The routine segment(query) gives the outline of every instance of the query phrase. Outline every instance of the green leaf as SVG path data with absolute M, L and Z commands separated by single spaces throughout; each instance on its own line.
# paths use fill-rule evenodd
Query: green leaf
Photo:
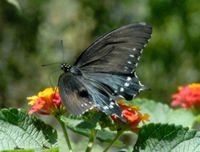
M 139 133 L 137 142 L 134 147 L 133 152 L 195 152 L 200 151 L 200 133 L 194 130 L 190 130 L 187 128 L 183 128 L 182 126 L 178 126 L 165 124 L 149 124 L 142 127 Z
M 57 139 L 57 133 L 54 129 L 35 117 L 27 115 L 25 111 L 20 109 L 17 109 L 12 108 L 8 109 L 1 109 L 0 112 L 0 150 L 4 150 L 23 149 L 40 149 L 38 150 L 44 149 L 48 149 L 54 146 L 55 146 Z
M 72 129 L 72 131 L 85 136 L 88 137 L 90 133 L 90 129 L 95 129 L 99 130 L 97 132 L 97 139 L 101 140 L 102 141 L 110 141 L 114 138 L 115 134 L 114 132 L 104 129 L 98 129 L 101 127 L 97 124 L 96 123 L 98 119 L 95 118 L 97 117 L 92 117 L 97 120 L 96 121 L 95 123 L 92 119 L 90 121 L 86 121 L 80 118 L 62 116 L 61 118 L 62 120 L 71 131 Z
M 89 133 L 89 129 L 87 128 L 83 128 L 77 126 L 81 126 L 82 122 L 83 124 L 84 122 L 81 118 L 77 118 L 69 116 L 70 117 L 62 116 L 61 119 L 69 129 L 73 131 L 82 135 L 87 136 Z
M 22 149 L 18 149 L 16 150 L 3 150 L 0 152 L 35 152 L 35 150 L 26 150 Z M 40 152 L 59 152 L 59 149 L 57 148 L 50 148 L 52 149 L 48 149 L 40 150 Z
M 152 100 L 144 99 L 138 99 L 140 98 L 131 101 L 130 103 L 134 105 L 139 106 L 142 112 L 142 113 L 146 113 L 150 115 L 150 123 L 172 123 L 177 125 L 181 125 L 187 127 L 191 127 L 194 119 L 194 117 L 193 113 L 189 110 L 183 109 L 179 109 L 175 110 L 169 107 L 168 105 L 160 103 L 161 102 L 156 102 Z
M 19 2 L 16 0 L 7 0 L 7 2 L 13 5 L 20 11 L 21 11 L 21 8 Z

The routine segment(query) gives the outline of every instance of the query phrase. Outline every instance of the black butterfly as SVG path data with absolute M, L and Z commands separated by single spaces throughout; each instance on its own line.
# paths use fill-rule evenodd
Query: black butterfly
M 124 26 L 102 36 L 95 41 L 79 56 L 74 65 L 61 64 L 61 69 L 65 72 L 60 75 L 58 83 L 61 98 L 64 104 L 69 112 L 75 115 L 80 115 L 89 110 L 95 107 L 108 115 L 116 115 L 121 118 L 121 108 L 117 105 L 116 100 L 120 98 L 125 98 L 126 100 L 130 100 L 134 97 L 141 91 L 145 89 L 145 86 L 140 83 L 135 72 L 140 56 L 145 45 L 151 37 L 152 30 L 151 26 L 143 24 L 136 24 L 134 25 L 130 25 Z

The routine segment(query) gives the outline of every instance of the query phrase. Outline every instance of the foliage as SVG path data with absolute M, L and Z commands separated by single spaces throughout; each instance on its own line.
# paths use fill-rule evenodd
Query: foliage
M 115 122 L 113 123 L 109 117 L 102 113 L 93 110 L 86 113 L 82 116 L 78 117 L 67 115 L 69 116 L 63 116 L 61 112 L 58 117 L 59 112 L 55 113 L 48 113 L 55 116 L 62 127 L 63 131 L 67 133 L 65 126 L 73 132 L 88 138 L 88 144 L 85 140 L 79 143 L 85 142 L 85 144 L 77 145 L 70 140 L 70 145 L 73 150 L 85 151 L 83 149 L 89 152 L 94 147 L 94 151 L 107 151 L 113 144 L 117 148 L 125 147 L 128 150 L 132 149 L 133 152 L 142 151 L 161 151 L 165 152 L 172 151 L 184 151 L 184 149 L 189 149 L 189 152 L 198 151 L 199 137 L 199 132 L 182 126 L 183 125 L 192 126 L 191 120 L 195 121 L 195 116 L 192 117 L 190 113 L 185 111 L 179 117 L 182 121 L 177 122 L 172 120 L 171 117 L 177 117 L 177 110 L 174 110 L 167 106 L 148 99 L 136 99 L 129 103 L 131 106 L 136 105 L 140 105 L 142 114 L 144 111 L 149 112 L 150 119 L 150 123 L 140 124 L 140 128 L 138 134 L 138 138 L 136 139 L 136 143 L 132 148 L 119 138 L 126 131 Z M 15 149 L 19 149 L 22 151 L 31 151 L 39 149 L 45 151 L 51 150 L 52 151 L 58 151 L 57 145 L 63 146 L 57 143 L 59 142 L 56 131 L 35 117 L 25 114 L 27 113 L 23 110 L 11 108 L 9 109 L 2 109 L 0 112 L 0 121 L 1 127 L 0 136 L 1 140 L 0 145 L 1 150 L 11 151 Z M 108 144 L 106 149 L 97 146 L 95 139 L 100 141 Z M 161 119 L 154 119 L 159 116 L 162 115 Z M 70 138 L 64 133 L 64 137 Z M 92 143 L 91 149 L 89 147 Z
M 140 95 L 142 97 L 151 98 L 159 101 L 166 102 L 170 101 L 170 94 L 175 90 L 176 86 L 183 85 L 193 82 L 198 82 L 200 77 L 199 67 L 200 65 L 200 50 L 199 46 L 200 32 L 199 28 L 200 24 L 200 3 L 196 0 L 184 0 L 180 1 L 174 0 L 163 1 L 159 0 L 139 0 L 109 1 L 105 0 L 97 1 L 86 0 L 78 1 L 63 0 L 57 1 L 46 0 L 46 1 L 31 0 L 27 1 L 23 0 L 0 0 L 0 54 L 1 58 L 0 69 L 0 103 L 1 107 L 10 106 L 24 106 L 23 100 L 27 94 L 30 95 L 50 83 L 49 79 L 52 79 L 60 73 L 51 71 L 59 71 L 59 65 L 51 66 L 47 68 L 41 68 L 42 64 L 58 62 L 74 62 L 76 58 L 95 38 L 113 29 L 123 25 L 138 22 L 147 22 L 153 26 L 153 33 L 152 38 L 144 52 L 137 70 L 143 83 L 153 89 Z M 63 55 L 58 42 L 62 38 L 64 42 L 64 53 L 65 59 L 63 60 Z M 58 84 L 54 80 L 53 85 Z M 35 86 L 36 82 L 39 85 Z
M 187 127 L 191 127 L 195 118 L 194 113 L 193 115 L 192 111 L 184 109 L 173 109 L 168 106 L 168 105 L 157 102 L 152 100 L 144 99 L 136 99 L 130 102 L 133 104 L 141 108 L 141 111 L 144 113 L 148 113 L 150 118 L 150 123 L 168 123 L 172 124 L 181 125 Z
M 24 149 L 49 149 L 55 146 L 56 146 L 57 136 L 57 134 L 55 130 L 38 119 L 37 118 L 28 116 L 24 110 L 11 108 L 9 109 L 1 109 L 0 112 L 0 140 L 1 138 L 0 145 L 0 150 Z
M 200 133 L 193 130 L 188 130 L 188 128 L 184 128 L 180 126 L 171 125 L 163 124 L 150 124 L 148 125 L 143 127 L 140 132 L 139 135 L 138 139 L 133 151 L 136 152 L 150 152 L 148 151 L 155 152 L 161 151 L 164 152 L 190 152 L 199 151 L 200 149 L 198 145 L 199 145 L 200 141 Z

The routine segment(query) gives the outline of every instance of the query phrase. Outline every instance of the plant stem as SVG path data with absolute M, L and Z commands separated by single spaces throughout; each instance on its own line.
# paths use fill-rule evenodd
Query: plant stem
M 123 132 L 125 130 L 121 130 L 119 131 L 118 131 L 115 137 L 111 142 L 104 150 L 103 152 L 107 152 L 108 150 L 120 136 Z
M 93 146 L 96 136 L 97 130 L 93 129 L 92 128 L 90 135 L 87 147 L 85 152 L 91 152 Z
M 69 138 L 67 130 L 65 126 L 65 125 L 60 118 L 61 117 L 56 117 L 56 118 L 58 121 L 61 127 L 64 134 L 65 139 L 67 143 L 69 150 L 69 152 L 72 152 L 72 148 Z

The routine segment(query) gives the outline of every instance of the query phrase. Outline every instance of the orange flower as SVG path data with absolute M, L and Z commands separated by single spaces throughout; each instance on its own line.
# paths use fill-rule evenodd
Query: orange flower
M 129 128 L 134 131 L 138 131 L 139 127 L 139 123 L 141 122 L 145 123 L 144 122 L 149 120 L 149 115 L 147 114 L 142 114 L 140 111 L 139 107 L 135 106 L 134 106 L 130 104 L 125 103 L 121 98 L 119 101 L 118 99 L 118 103 L 122 110 L 122 115 L 125 119 L 127 121 L 126 124 L 128 127 Z M 119 118 L 117 118 L 114 116 L 112 116 L 112 117 L 115 122 L 119 122 Z
M 187 86 L 182 87 L 182 86 L 178 88 L 179 92 L 175 94 L 172 95 L 173 101 L 171 103 L 172 106 L 179 106 L 184 108 L 199 107 L 200 107 L 200 83 L 194 83 L 192 84 L 191 84 Z
M 46 89 L 38 93 L 39 94 L 34 96 L 28 97 L 27 96 L 27 100 L 29 100 L 29 105 L 33 106 L 30 108 L 29 113 L 30 114 L 36 113 L 49 115 L 50 114 L 54 114 L 54 113 L 63 111 L 63 105 L 62 105 L 60 96 L 57 88 L 46 88 Z

